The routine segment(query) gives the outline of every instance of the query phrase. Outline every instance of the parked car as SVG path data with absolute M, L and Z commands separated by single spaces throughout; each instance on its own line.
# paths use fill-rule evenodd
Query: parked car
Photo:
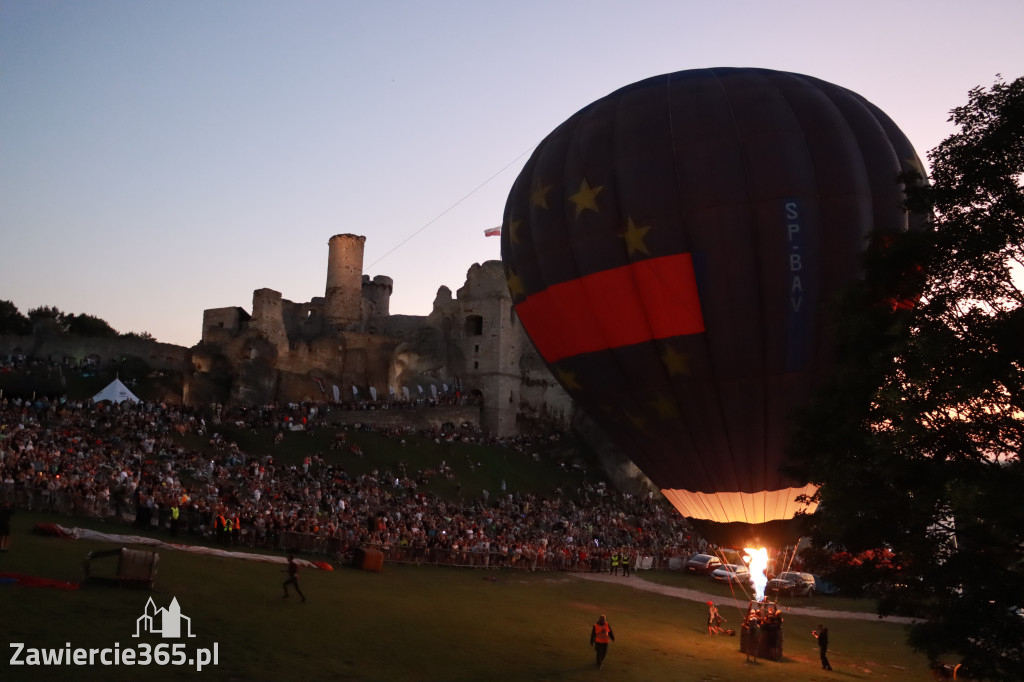
M 702 574 L 708 574 L 716 568 L 722 565 L 722 561 L 714 556 L 706 554 L 696 554 L 687 559 L 684 565 L 684 569 L 688 572 Z
M 814 595 L 816 589 L 815 578 L 812 574 L 808 573 L 790 571 L 780 573 L 766 584 L 766 593 L 809 597 Z
M 751 584 L 751 577 L 749 571 L 746 566 L 735 564 L 723 564 L 711 572 L 711 578 L 716 581 L 721 582 L 741 584 L 742 583 Z

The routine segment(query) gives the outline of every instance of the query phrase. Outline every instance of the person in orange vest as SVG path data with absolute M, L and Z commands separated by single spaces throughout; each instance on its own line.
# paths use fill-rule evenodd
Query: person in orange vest
M 227 525 L 228 523 L 222 511 L 215 519 L 214 525 L 217 543 L 227 545 L 229 531 Z
M 590 636 L 590 645 L 595 648 L 596 654 L 596 664 L 599 668 L 603 668 L 603 662 L 607 654 L 609 642 L 616 640 L 611 627 L 607 620 L 605 615 L 601 615 L 598 620 L 593 626 Z

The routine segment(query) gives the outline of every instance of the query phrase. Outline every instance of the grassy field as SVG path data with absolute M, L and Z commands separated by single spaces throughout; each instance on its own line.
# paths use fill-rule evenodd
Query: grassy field
M 930 680 L 924 659 L 905 648 L 901 626 L 871 621 L 830 619 L 832 674 L 820 672 L 814 639 L 808 634 L 819 619 L 792 615 L 786 618 L 784 660 L 746 664 L 735 637 L 708 638 L 704 628 L 705 605 L 615 585 L 597 584 L 564 574 L 387 565 L 381 574 L 340 566 L 334 571 L 303 570 L 300 582 L 309 602 L 281 598 L 281 566 L 162 550 L 155 591 L 89 585 L 74 591 L 0 584 L 0 616 L 5 640 L 32 648 L 138 648 L 141 643 L 184 642 L 189 653 L 218 644 L 218 664 L 196 673 L 195 666 L 130 667 L 86 666 L 41 667 L 10 666 L 11 648 L 0 666 L 0 680 L 108 680 L 153 679 L 414 681 L 629 680 Z M 78 582 L 87 552 L 112 546 L 33 534 L 34 523 L 48 519 L 75 526 L 75 520 L 23 512 L 16 515 L 11 551 L 0 556 L 0 571 Z M 158 635 L 132 636 L 150 595 L 159 609 L 176 597 L 191 622 L 195 639 L 161 640 Z M 588 639 L 590 625 L 601 612 L 607 614 L 617 636 L 603 670 L 595 669 Z M 706 579 L 670 573 L 646 577 L 701 590 L 709 587 Z M 842 604 L 819 598 L 822 608 Z M 740 612 L 723 614 L 736 623 Z

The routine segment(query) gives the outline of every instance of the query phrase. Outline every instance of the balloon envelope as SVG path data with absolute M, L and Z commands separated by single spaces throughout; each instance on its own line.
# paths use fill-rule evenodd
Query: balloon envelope
M 755 541 L 778 546 L 795 540 L 792 518 L 802 507 L 794 498 L 815 489 L 782 475 L 790 416 L 830 370 L 829 309 L 837 293 L 859 280 L 861 256 L 869 231 L 907 229 L 898 173 L 922 166 L 908 140 L 882 111 L 852 91 L 809 76 L 754 68 L 714 68 L 660 75 L 622 88 L 580 110 L 543 140 L 511 187 L 501 231 L 502 261 L 517 314 L 530 338 L 563 386 L 671 501 L 708 539 L 736 546 Z

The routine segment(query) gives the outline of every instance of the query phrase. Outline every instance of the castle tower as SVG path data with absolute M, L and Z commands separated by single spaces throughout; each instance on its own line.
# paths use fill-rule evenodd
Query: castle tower
M 324 315 L 327 325 L 336 329 L 343 329 L 362 322 L 362 274 L 365 237 L 349 234 L 341 234 L 330 237 Z
M 462 338 L 467 365 L 464 371 L 464 385 L 481 391 L 485 399 L 481 415 L 481 426 L 488 432 L 499 437 L 515 435 L 522 387 L 522 373 L 520 369 L 521 350 L 519 346 L 518 322 L 513 311 L 512 300 L 504 281 L 504 272 L 499 261 L 489 261 L 482 264 L 474 264 L 468 272 L 466 284 L 458 292 L 459 313 L 462 318 L 463 331 Z
M 283 306 L 281 293 L 268 288 L 263 288 L 253 291 L 253 310 L 250 325 L 253 329 L 261 331 L 268 341 L 282 350 L 288 348 L 288 340 L 283 317 Z
M 380 275 L 375 276 L 371 281 L 368 275 L 363 275 L 362 284 L 363 297 L 368 305 L 368 317 L 386 317 L 390 314 L 389 309 L 390 298 L 393 290 L 393 281 L 391 277 Z

